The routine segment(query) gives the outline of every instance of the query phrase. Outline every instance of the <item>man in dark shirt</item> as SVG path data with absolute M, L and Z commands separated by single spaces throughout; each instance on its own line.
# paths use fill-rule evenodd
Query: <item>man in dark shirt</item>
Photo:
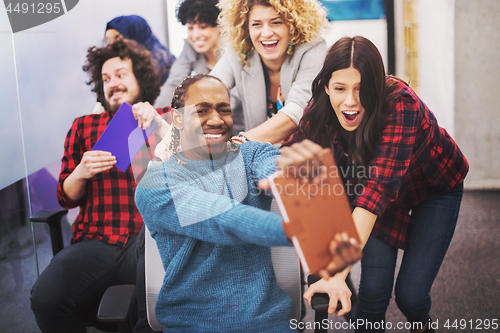
M 109 286 L 119 284 L 136 284 L 137 278 L 139 307 L 139 319 L 136 332 L 149 330 L 145 317 L 145 305 L 140 297 L 144 291 L 144 252 L 143 221 L 134 203 L 137 171 L 145 167 L 150 157 L 147 152 L 140 151 L 125 172 L 115 168 L 116 158 L 110 152 L 91 150 L 122 103 L 127 102 L 133 105 L 132 110 L 139 126 L 146 130 L 156 121 L 155 134 L 159 139 L 169 131 L 169 124 L 162 118 L 163 110 L 156 110 L 151 106 L 160 92 L 160 76 L 148 51 L 132 40 L 119 39 L 113 43 L 102 48 L 93 47 L 88 50 L 87 62 L 83 68 L 92 77 L 88 83 L 105 109 L 103 113 L 83 116 L 76 119 L 67 135 L 57 193 L 60 204 L 66 208 L 80 207 L 80 211 L 73 225 L 72 245 L 65 248 L 55 256 L 49 265 L 41 274 L 32 289 L 31 304 L 37 323 L 42 332 L 85 332 L 85 312 L 97 307 L 103 294 Z M 154 148 L 156 136 L 148 139 Z

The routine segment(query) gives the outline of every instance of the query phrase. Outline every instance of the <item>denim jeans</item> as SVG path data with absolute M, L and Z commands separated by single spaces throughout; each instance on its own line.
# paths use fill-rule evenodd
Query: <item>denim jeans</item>
M 152 332 L 147 322 L 146 316 L 144 266 L 144 226 L 138 235 L 130 237 L 125 247 L 109 244 L 100 240 L 86 240 L 66 247 L 55 256 L 36 281 L 31 292 L 31 307 L 38 325 L 41 331 L 53 333 L 61 332 L 82 333 L 86 332 L 84 320 L 88 309 L 96 309 L 104 293 L 109 286 L 121 284 L 136 284 L 138 307 L 138 321 L 135 328 L 135 332 Z M 95 314 L 87 314 L 91 317 Z
M 461 184 L 449 192 L 443 193 L 433 193 L 429 195 L 416 207 L 412 211 L 412 226 L 409 246 L 404 252 L 400 269 L 396 280 L 395 293 L 395 298 L 397 306 L 406 317 L 409 323 L 427 323 L 431 306 L 430 291 L 452 238 L 456 225 L 463 192 L 463 185 Z M 357 327 L 356 332 L 384 332 L 384 327 L 381 323 L 388 325 L 385 321 L 385 315 L 392 293 L 398 249 L 388 245 L 380 240 L 370 237 L 363 251 L 363 256 L 361 262 L 361 277 L 359 291 L 359 299 L 356 318 L 360 324 L 361 320 L 366 324 Z M 394 329 L 397 323 L 391 323 Z

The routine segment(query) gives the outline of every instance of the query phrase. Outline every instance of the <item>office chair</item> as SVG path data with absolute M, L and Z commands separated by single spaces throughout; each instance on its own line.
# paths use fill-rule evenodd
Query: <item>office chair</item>
M 271 247 L 271 255 L 276 278 L 279 287 L 288 294 L 292 301 L 290 317 L 292 319 L 300 320 L 303 316 L 303 303 L 302 296 L 303 292 L 302 275 L 299 261 L 292 247 Z M 157 321 L 155 313 L 156 300 L 162 286 L 165 273 L 162 261 L 155 241 L 151 236 L 149 231 L 146 226 L 145 235 L 145 258 L 146 266 L 145 270 L 146 278 L 146 293 L 147 317 L 151 328 L 155 331 L 163 331 L 164 326 Z M 278 213 L 278 209 L 274 200 L 270 210 Z M 320 309 L 328 315 L 326 309 Z
M 103 296 L 99 307 L 92 307 L 86 310 L 82 315 L 87 326 L 93 326 L 102 331 L 108 332 L 131 333 L 133 325 L 136 304 L 135 299 L 135 285 L 110 286 Z M 64 248 L 63 237 L 61 223 L 63 217 L 68 213 L 68 209 L 41 210 L 30 217 L 30 221 L 36 223 L 46 223 L 49 227 L 52 246 L 52 251 L 54 256 Z
M 292 247 L 275 247 L 271 249 L 271 254 L 276 277 L 279 287 L 286 292 L 292 298 L 291 319 L 301 320 L 302 315 L 302 289 L 300 265 Z M 156 331 L 163 331 L 164 326 L 157 321 L 155 313 L 156 300 L 162 286 L 165 273 L 162 261 L 155 241 L 151 236 L 149 231 L 146 227 L 145 238 L 146 290 L 147 317 L 151 328 Z
M 64 216 L 68 213 L 68 209 L 61 209 L 59 210 L 43 210 L 38 212 L 34 214 L 29 218 L 31 222 L 41 222 L 46 223 L 49 227 L 52 248 L 53 256 L 55 256 L 58 252 L 64 248 L 63 236 L 62 232 L 61 221 Z
M 279 287 L 288 294 L 292 301 L 290 319 L 300 320 L 304 316 L 302 295 L 303 293 L 303 283 L 302 274 L 299 261 L 292 247 L 272 247 L 271 252 L 272 260 L 276 278 Z M 149 231 L 146 227 L 145 233 L 146 291 L 147 317 L 150 326 L 154 331 L 163 332 L 164 326 L 157 321 L 155 313 L 156 300 L 162 286 L 165 273 L 162 261 L 155 241 L 151 236 Z M 316 294 L 313 298 L 312 303 L 312 307 L 315 312 L 315 322 L 322 322 L 323 319 L 328 319 L 328 307 L 329 301 L 328 294 Z M 356 294 L 349 277 L 346 281 L 354 296 L 350 300 L 356 303 Z M 311 274 L 308 278 L 309 285 L 315 282 L 320 278 Z M 316 328 L 314 332 L 318 333 L 327 332 L 327 330 L 322 328 Z M 340 302 L 337 308 L 340 309 Z
M 134 285 L 118 285 L 109 287 L 102 299 L 99 308 L 89 311 L 88 320 L 90 326 L 94 326 L 102 331 L 126 333 L 132 332 L 132 315 L 136 306 Z M 304 291 L 302 273 L 299 261 L 292 247 L 272 247 L 271 252 L 272 260 L 278 285 L 283 290 L 290 296 L 292 303 L 290 318 L 300 320 L 304 314 L 302 295 Z M 163 331 L 163 325 L 157 321 L 155 313 L 156 300 L 162 286 L 165 273 L 162 261 L 155 242 L 146 227 L 145 237 L 146 287 L 147 317 L 151 328 L 156 331 Z M 56 210 L 52 211 L 41 211 L 29 218 L 33 222 L 43 222 L 48 224 L 50 228 L 52 247 L 54 256 L 64 247 L 62 239 L 61 219 L 67 214 L 68 210 Z M 320 322 L 324 319 L 328 319 L 328 310 L 329 299 L 327 294 L 315 294 L 310 305 L 315 312 L 315 322 Z M 352 293 L 351 299 L 352 311 L 344 317 L 351 321 L 357 302 L 357 295 L 349 275 L 346 282 Z M 312 284 L 320 278 L 310 274 L 307 278 L 307 283 Z M 328 331 L 318 327 L 315 332 L 320 333 Z M 270 211 L 277 212 L 274 201 Z M 337 309 L 341 308 L 339 303 Z M 92 319 L 97 317 L 97 321 Z

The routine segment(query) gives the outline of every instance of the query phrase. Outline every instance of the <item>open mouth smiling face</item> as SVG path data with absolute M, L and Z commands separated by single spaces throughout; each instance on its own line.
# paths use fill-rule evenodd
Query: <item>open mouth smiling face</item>
M 108 60 L 103 64 L 101 72 L 103 84 L 104 96 L 108 105 L 109 111 L 113 113 L 117 111 L 120 106 L 123 102 L 127 102 L 133 104 L 139 101 L 141 97 L 139 84 L 133 72 L 133 68 L 131 59 L 120 59 L 119 56 Z
M 214 52 L 219 46 L 220 36 L 220 32 L 218 27 L 214 27 L 206 23 L 204 23 L 197 21 L 187 23 L 188 41 L 190 45 L 194 48 L 196 52 L 200 54 L 204 54 L 208 52 Z
M 255 49 L 259 54 L 266 65 L 269 64 L 281 65 L 284 61 L 287 55 L 286 52 L 290 39 L 289 29 L 285 22 L 272 6 L 254 5 L 250 11 L 249 16 L 249 34 Z
M 358 117 L 360 114 L 360 112 L 359 111 L 349 110 L 344 110 L 346 111 L 342 111 L 342 114 L 346 123 L 353 124 L 357 122 Z
M 192 160 L 207 159 L 218 159 L 225 153 L 228 140 L 232 135 L 233 124 L 231 112 L 230 98 L 226 88 L 220 81 L 210 78 L 204 78 L 192 84 L 186 92 L 186 98 L 185 105 L 182 115 L 182 119 L 180 123 L 174 118 L 174 123 L 180 129 L 182 150 L 185 157 Z
M 351 67 L 333 72 L 328 84 L 325 88 L 326 93 L 329 95 L 331 104 L 342 127 L 347 131 L 353 131 L 358 128 L 363 118 L 365 110 L 361 103 L 359 96 L 360 82 L 361 77 L 358 70 Z

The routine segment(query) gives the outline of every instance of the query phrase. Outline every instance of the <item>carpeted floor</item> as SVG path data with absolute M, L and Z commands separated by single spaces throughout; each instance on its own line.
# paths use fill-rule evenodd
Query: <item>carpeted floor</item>
M 454 237 L 431 291 L 432 303 L 431 316 L 438 332 L 500 332 L 500 191 L 465 191 L 463 198 L 460 213 Z M 386 320 L 394 325 L 407 322 L 405 317 L 399 312 L 393 298 L 387 313 Z M 360 267 L 358 263 L 353 269 L 352 276 L 356 286 L 359 282 Z M 329 320 L 343 322 L 345 319 L 330 315 Z M 352 329 L 333 330 L 328 332 L 353 332 Z M 408 330 L 400 330 L 394 329 L 386 332 L 408 332 Z M 305 320 L 313 320 L 313 316 L 309 313 Z M 499 325 L 497 329 L 493 328 L 494 322 Z
M 434 321 L 438 326 L 437 332 L 500 332 L 500 328 L 495 330 L 490 327 L 494 319 L 499 326 L 500 316 L 500 191 L 465 191 L 458 223 L 454 238 L 432 289 L 433 304 L 431 314 Z M 29 306 L 29 291 L 36 278 L 35 258 L 31 245 L 31 229 L 29 223 L 23 226 L 7 226 L 3 220 L 0 226 L 0 302 L 0 332 L 11 333 L 34 333 L 39 332 Z M 38 245 L 38 260 L 42 270 L 51 259 L 51 250 L 47 231 L 42 227 L 36 227 L 36 238 Z M 406 321 L 392 300 L 386 319 L 394 324 Z M 353 270 L 353 279 L 356 285 L 359 279 L 359 263 Z M 353 332 L 348 329 L 333 329 L 328 332 Z M 308 311 L 305 321 L 313 321 L 313 314 Z M 344 320 L 330 316 L 332 322 Z M 391 330 L 390 332 L 409 332 L 402 330 Z M 444 327 L 447 321 L 450 328 Z M 460 324 L 466 325 L 462 330 Z

